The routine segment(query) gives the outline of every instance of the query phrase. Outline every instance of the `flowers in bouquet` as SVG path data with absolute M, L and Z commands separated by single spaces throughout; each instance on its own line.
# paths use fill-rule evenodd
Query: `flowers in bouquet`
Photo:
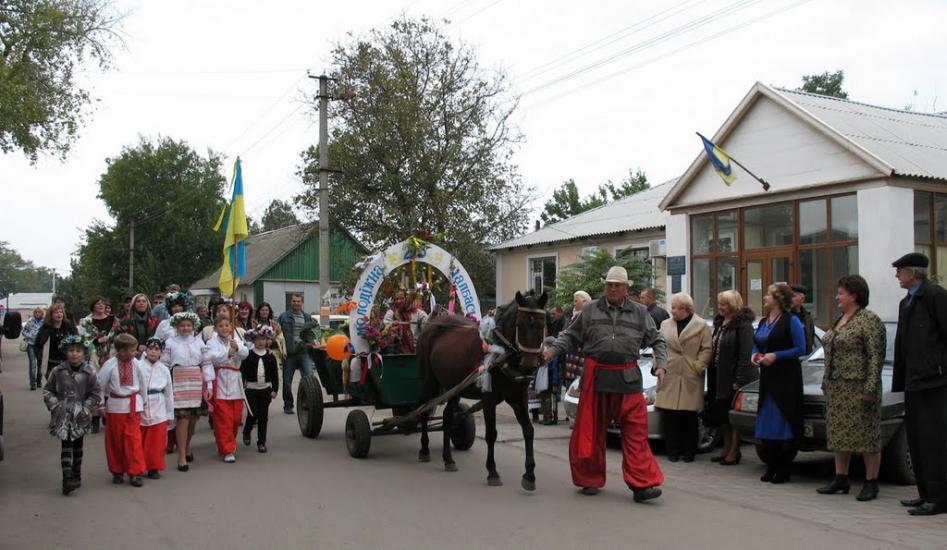
M 374 351 L 384 349 L 388 346 L 387 327 L 381 328 L 377 319 L 373 320 L 365 317 L 365 322 L 359 330 L 359 335 L 365 339 L 369 344 L 370 348 Z

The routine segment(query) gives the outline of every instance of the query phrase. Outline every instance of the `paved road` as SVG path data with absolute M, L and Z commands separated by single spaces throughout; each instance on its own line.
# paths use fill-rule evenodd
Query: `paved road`
M 5 360 L 0 382 L 6 401 L 7 458 L 0 466 L 0 548 L 501 548 L 830 548 L 943 548 L 947 517 L 909 518 L 895 500 L 913 494 L 913 488 L 883 485 L 881 500 L 857 504 L 852 496 L 823 497 L 814 492 L 828 463 L 825 456 L 802 458 L 792 484 L 780 487 L 760 483 L 761 464 L 745 454 L 745 466 L 726 468 L 709 463 L 706 454 L 693 464 L 671 464 L 660 458 L 666 475 L 665 496 L 651 504 L 634 504 L 619 478 L 619 453 L 609 451 L 610 485 L 597 497 L 580 496 L 571 485 L 566 454 L 568 427 L 537 427 L 538 490 L 530 495 L 519 488 L 523 459 L 518 427 L 504 416 L 497 458 L 506 486 L 497 488 L 486 486 L 485 446 L 480 440 L 471 451 L 454 453 L 461 471 L 445 473 L 439 459 L 440 439 L 437 433 L 431 464 L 416 463 L 417 437 L 375 438 L 369 459 L 350 459 L 342 438 L 343 411 L 329 411 L 320 440 L 301 438 L 294 417 L 284 415 L 274 403 L 268 455 L 241 446 L 236 465 L 223 464 L 215 455 L 212 435 L 203 421 L 195 438 L 196 461 L 188 474 L 170 470 L 162 480 L 145 480 L 145 487 L 112 486 L 105 464 L 102 435 L 87 436 L 82 488 L 68 498 L 60 495 L 59 443 L 45 432 L 47 418 L 39 393 L 27 390 L 24 358 L 9 341 L 4 343 Z

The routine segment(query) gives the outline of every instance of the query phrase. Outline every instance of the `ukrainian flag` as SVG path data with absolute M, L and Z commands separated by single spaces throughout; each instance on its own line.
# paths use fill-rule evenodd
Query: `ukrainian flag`
M 701 138 L 708 157 L 714 169 L 728 187 L 737 178 L 732 168 L 729 155 L 709 140 L 699 133 L 696 134 Z
M 235 162 L 232 199 L 222 212 L 214 229 L 225 232 L 225 239 L 223 247 L 223 263 L 218 285 L 222 294 L 233 297 L 239 282 L 239 278 L 245 275 L 246 269 L 246 240 L 248 236 L 248 226 L 244 204 L 244 196 L 241 169 L 241 162 L 239 156 Z

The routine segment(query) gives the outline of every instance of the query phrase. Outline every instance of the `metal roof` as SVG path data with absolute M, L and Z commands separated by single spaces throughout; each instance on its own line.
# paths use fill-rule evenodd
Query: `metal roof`
M 658 205 L 677 180 L 676 178 L 636 194 L 574 216 L 562 221 L 547 225 L 539 230 L 493 246 L 491 250 L 501 250 L 589 237 L 664 227 L 669 214 L 661 211 Z
M 295 248 L 311 233 L 317 230 L 317 223 L 307 223 L 287 227 L 250 236 L 246 240 L 247 256 L 246 274 L 240 278 L 241 284 L 251 284 L 272 265 Z M 211 289 L 219 287 L 220 267 L 212 273 L 191 284 L 191 289 Z
M 837 98 L 784 89 L 776 89 L 776 91 L 821 121 L 824 125 L 852 141 L 891 167 L 895 175 L 924 178 L 947 179 L 947 116 L 886 108 Z

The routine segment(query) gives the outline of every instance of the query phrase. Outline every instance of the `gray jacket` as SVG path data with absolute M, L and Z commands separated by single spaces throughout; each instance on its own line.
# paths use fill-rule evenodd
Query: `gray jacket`
M 653 354 L 652 370 L 667 367 L 667 351 L 665 341 L 646 308 L 642 305 L 627 299 L 619 306 L 611 306 L 603 296 L 584 307 L 580 316 L 565 330 L 560 334 L 550 351 L 555 355 L 575 350 L 580 347 L 585 355 L 601 363 L 620 364 L 638 359 L 642 348 L 651 346 Z M 642 391 L 641 376 L 639 368 L 631 368 L 618 371 L 598 371 L 594 386 L 596 391 L 616 393 L 634 393 Z
M 51 371 L 47 382 L 43 389 L 44 402 L 51 413 L 50 430 L 52 434 L 63 440 L 75 440 L 84 435 L 91 425 L 92 414 L 101 400 L 101 390 L 94 371 L 87 361 L 77 369 L 73 369 L 67 362 L 63 362 Z

